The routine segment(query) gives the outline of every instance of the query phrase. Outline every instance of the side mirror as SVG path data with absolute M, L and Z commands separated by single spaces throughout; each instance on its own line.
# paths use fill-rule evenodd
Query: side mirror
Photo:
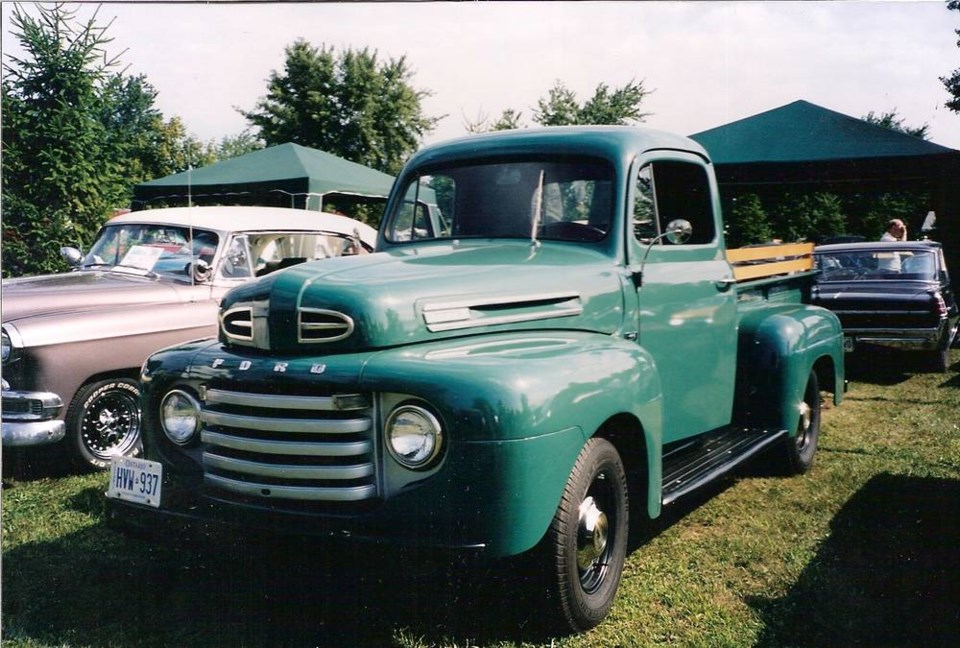
M 193 262 L 188 264 L 188 268 L 192 273 L 193 281 L 196 283 L 204 283 L 210 279 L 212 272 L 212 268 L 209 263 L 202 259 L 197 259 Z
M 689 239 L 692 234 L 692 224 L 688 221 L 684 219 L 675 219 L 668 223 L 665 230 L 659 235 L 650 241 L 647 246 L 639 268 L 633 272 L 633 279 L 634 285 L 638 288 L 642 287 L 642 274 L 650 252 L 654 245 L 665 238 L 670 244 L 679 245 L 684 243 Z
M 79 267 L 83 259 L 83 254 L 77 248 L 71 247 L 60 247 L 60 253 L 62 257 L 68 264 L 71 268 L 75 268 Z
M 664 233 L 666 240 L 672 244 L 677 245 L 686 243 L 692 235 L 693 228 L 691 223 L 684 219 L 676 219 L 669 222 Z

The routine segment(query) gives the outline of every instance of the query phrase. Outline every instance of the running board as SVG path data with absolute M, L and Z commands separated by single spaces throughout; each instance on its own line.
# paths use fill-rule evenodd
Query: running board
M 662 505 L 668 505 L 730 471 L 765 448 L 787 436 L 788 430 L 729 428 L 721 432 L 709 435 L 670 453 L 663 458 Z

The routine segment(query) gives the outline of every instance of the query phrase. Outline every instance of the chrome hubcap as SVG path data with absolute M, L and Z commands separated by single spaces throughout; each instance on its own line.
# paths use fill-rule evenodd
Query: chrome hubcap
M 598 506 L 594 498 L 589 496 L 580 504 L 579 511 L 577 555 L 577 565 L 582 570 L 588 570 L 603 555 L 607 547 L 609 527 L 607 516 Z

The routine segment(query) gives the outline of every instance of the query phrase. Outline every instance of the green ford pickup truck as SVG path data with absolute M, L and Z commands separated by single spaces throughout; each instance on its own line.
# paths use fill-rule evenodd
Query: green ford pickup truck
M 142 367 L 145 459 L 116 458 L 107 495 L 120 523 L 152 524 L 162 517 L 201 519 L 342 538 L 473 551 L 494 559 L 524 554 L 541 567 L 548 610 L 566 630 L 581 631 L 601 622 L 615 599 L 633 521 L 657 517 L 666 506 L 752 457 L 792 474 L 809 469 L 817 446 L 822 389 L 839 405 L 845 387 L 841 326 L 832 312 L 806 304 L 812 270 L 810 245 L 784 245 L 726 251 L 713 168 L 706 151 L 686 137 L 622 126 L 511 131 L 470 137 L 428 147 L 413 156 L 396 180 L 373 254 L 302 264 L 231 290 L 219 306 L 219 337 L 158 351 Z

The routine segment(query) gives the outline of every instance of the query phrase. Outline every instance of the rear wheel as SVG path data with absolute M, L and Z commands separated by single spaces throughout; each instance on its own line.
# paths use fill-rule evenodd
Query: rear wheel
M 949 368 L 949 347 L 943 349 L 932 351 L 930 357 L 930 363 L 933 370 L 939 373 L 946 373 Z
M 812 465 L 818 442 L 821 413 L 821 406 L 818 379 L 815 372 L 811 370 L 801 403 L 796 432 L 795 436 L 787 438 L 783 445 L 782 455 L 785 472 L 789 474 L 800 474 L 806 472 Z
M 140 395 L 139 383 L 130 379 L 116 378 L 89 383 L 78 391 L 67 411 L 66 420 L 68 435 L 76 457 L 83 466 L 99 469 L 108 468 L 112 456 L 138 456 L 142 449 Z
M 560 605 L 560 612 L 567 627 L 576 632 L 584 631 L 598 624 L 607 614 L 613 603 L 620 581 L 626 554 L 628 527 L 628 488 L 624 467 L 616 448 L 606 440 L 594 438 L 588 441 L 581 451 L 568 480 L 560 503 L 548 532 L 546 547 L 550 569 L 550 588 Z

